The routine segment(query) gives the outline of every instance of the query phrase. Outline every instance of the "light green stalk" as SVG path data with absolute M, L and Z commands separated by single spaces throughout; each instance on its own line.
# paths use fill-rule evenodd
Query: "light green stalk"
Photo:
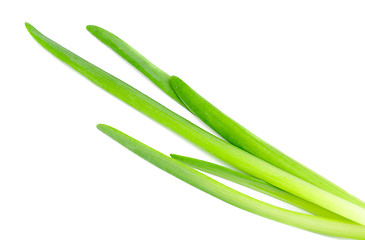
M 242 209 L 269 219 L 274 220 L 292 226 L 317 233 L 346 238 L 361 239 L 365 239 L 365 227 L 332 219 L 304 214 L 280 208 L 263 202 L 248 196 L 233 189 L 195 170 L 190 167 L 155 150 L 119 131 L 107 125 L 98 125 L 98 129 L 125 147 L 150 163 L 189 184 L 207 193 L 232 205 Z
M 265 142 L 246 129 L 215 107 L 196 92 L 178 77 L 172 76 L 170 80 L 172 87 L 181 99 L 192 112 L 215 131 L 232 144 L 268 162 L 275 166 L 304 180 L 312 184 L 360 206 L 365 208 L 365 203 L 315 172 L 300 163 L 289 157 Z
M 97 85 L 134 108 L 182 136 L 203 149 L 235 167 L 286 191 L 338 214 L 360 224 L 365 225 L 365 209 L 325 191 L 274 166 L 226 142 L 198 127 L 132 87 L 59 45 L 42 34 L 29 24 L 25 24 L 28 30 L 35 40 L 51 53 L 83 75 Z
M 174 154 L 170 154 L 171 157 L 193 168 L 219 177 L 236 183 L 241 185 L 252 189 L 270 196 L 295 206 L 315 215 L 330 218 L 342 220 L 343 222 L 344 218 L 325 209 L 300 198 L 278 188 L 274 186 L 263 181 L 246 174 L 212 163 L 192 158 Z
M 315 172 L 291 158 L 262 140 L 233 120 L 227 116 L 204 99 L 186 85 L 177 81 L 177 77 L 171 76 L 172 83 L 175 84 L 175 91 L 180 98 L 177 102 L 181 104 L 181 99 L 184 103 L 183 106 L 189 110 L 230 143 L 272 164 L 277 167 L 290 173 L 312 184 L 362 207 L 365 207 L 365 203 Z M 134 49 L 118 37 L 104 29 L 96 26 L 88 26 L 87 30 L 102 42 L 114 50 L 118 54 L 125 59 L 140 71 L 153 82 L 175 100 L 177 95 L 173 95 L 166 84 L 166 74 L 150 62 Z M 184 91 L 179 88 L 178 83 L 182 87 L 185 87 Z M 160 87 L 159 82 L 164 82 L 163 87 Z M 156 77 L 151 77 L 152 74 Z

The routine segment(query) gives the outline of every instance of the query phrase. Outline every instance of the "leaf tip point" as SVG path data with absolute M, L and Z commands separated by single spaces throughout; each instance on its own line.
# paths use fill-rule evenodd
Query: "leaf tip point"
M 97 26 L 93 25 L 87 25 L 86 27 L 87 31 L 89 31 L 91 33 L 95 32 L 98 28 Z
M 96 126 L 98 130 L 102 131 L 109 127 L 108 125 L 102 124 L 97 124 Z
M 30 23 L 26 22 L 24 23 L 26 28 L 28 29 L 26 30 L 31 30 L 29 29 L 34 28 Z

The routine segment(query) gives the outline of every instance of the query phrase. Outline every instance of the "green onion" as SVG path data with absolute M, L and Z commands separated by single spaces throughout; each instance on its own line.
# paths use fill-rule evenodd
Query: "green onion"
M 101 41 L 112 49 L 142 73 L 169 96 L 173 99 L 180 104 L 185 107 L 183 103 L 178 97 L 174 91 L 169 84 L 169 75 L 157 67 L 148 60 L 125 42 L 113 34 L 99 27 L 91 25 L 88 25 L 86 29 Z
M 43 47 L 97 85 L 121 100 L 168 128 L 174 131 L 193 143 L 224 161 L 249 174 L 265 181 L 275 186 L 336 213 L 360 224 L 365 225 L 365 209 L 321 189 L 278 168 L 226 142 L 198 127 L 160 104 L 127 84 L 85 60 L 46 37 L 29 24 L 25 24 L 28 30 L 35 40 L 39 42 Z
M 268 162 L 277 167 L 302 179 L 320 188 L 360 206 L 365 208 L 365 203 L 315 172 L 291 158 L 262 140 L 223 113 L 199 95 L 183 82 L 175 76 L 171 76 L 170 80 L 175 91 L 180 98 L 177 102 L 181 103 L 180 99 L 184 102 L 184 106 L 230 143 Z M 166 81 L 166 75 L 164 74 L 159 81 L 150 77 L 155 70 L 155 77 L 164 72 L 151 63 L 134 49 L 118 37 L 104 29 L 96 26 L 88 26 L 86 29 L 102 42 L 108 46 L 134 66 L 159 87 L 155 82 Z M 167 91 L 166 86 L 161 90 Z M 176 100 L 175 96 L 171 97 Z
M 365 239 L 365 227 L 332 219 L 325 218 L 296 212 L 280 208 L 255 199 L 239 192 L 191 168 L 186 165 L 155 150 L 119 131 L 107 125 L 97 125 L 98 129 L 125 147 L 150 163 L 189 184 L 207 193 L 232 205 L 255 214 L 292 226 L 314 232 L 333 236 L 357 239 Z
M 365 208 L 365 203 L 359 199 L 351 195 L 341 188 L 303 165 L 279 151 L 259 138 L 223 113 L 202 97 L 189 86 L 177 77 L 173 76 L 170 79 L 171 85 L 180 98 L 194 114 L 220 135 L 229 142 L 238 147 L 268 162 L 277 167 L 302 179 L 320 188 L 358 205 Z
M 315 215 L 329 218 L 338 219 L 343 221 L 344 218 L 327 210 L 295 196 L 263 181 L 246 174 L 236 171 L 230 169 L 216 164 L 180 155 L 170 154 L 171 157 L 178 160 L 183 163 L 193 168 L 219 177 L 236 183 L 273 197 L 297 207 Z

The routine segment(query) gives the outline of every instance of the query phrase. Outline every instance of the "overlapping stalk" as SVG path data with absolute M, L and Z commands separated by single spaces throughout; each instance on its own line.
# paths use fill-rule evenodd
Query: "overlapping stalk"
M 310 231 L 328 235 L 358 239 L 364 239 L 365 235 L 365 227 L 332 219 L 309 215 L 288 210 L 271 205 L 248 196 L 233 189 L 197 171 L 192 168 L 153 149 L 117 130 L 109 126 L 101 124 L 98 129 L 128 149 L 147 161 L 187 183 L 207 193 L 232 205 L 242 209 L 267 218 L 289 225 Z
M 173 89 L 179 98 L 177 102 L 181 103 L 181 100 L 185 104 L 184 107 L 188 109 L 216 132 L 229 142 L 234 145 L 281 169 L 298 177 L 324 190 L 365 208 L 365 203 L 315 172 L 286 155 L 261 139 L 249 131 L 215 107 L 202 97 L 176 76 L 172 76 L 166 79 L 166 73 L 157 67 L 125 42 L 113 34 L 102 28 L 90 25 L 86 29 L 102 42 L 112 49 L 136 68 L 172 98 L 176 100 L 176 96 L 170 93 L 171 91 L 167 90 L 166 87 L 162 88 L 158 82 L 165 82 L 170 80 L 170 88 Z M 163 76 L 156 81 L 157 76 Z
M 302 209 L 306 211 L 315 215 L 344 221 L 344 218 L 327 210 L 302 199 L 291 194 L 265 182 L 251 176 L 228 168 L 212 163 L 192 158 L 174 154 L 170 154 L 171 157 L 178 160 L 183 163 L 195 169 L 211 174 L 230 181 L 252 189 L 265 194 Z
M 155 101 L 132 87 L 76 55 L 44 36 L 33 27 L 27 23 L 28 30 L 37 41 L 51 53 L 69 65 L 97 85 L 131 106 L 163 125 L 179 134 L 208 152 L 238 168 L 277 187 L 308 201 L 318 205 L 355 222 L 365 225 L 365 210 L 357 205 L 324 190 L 262 160 L 226 142 L 203 130 Z M 350 235 L 350 227 L 353 232 L 351 237 L 356 238 L 364 237 L 363 232 L 364 227 L 355 224 L 306 215 L 297 215 L 298 213 L 293 215 L 285 210 L 282 214 L 288 214 L 287 217 L 280 217 L 276 214 L 272 215 L 276 207 L 272 208 L 265 208 L 261 206 L 258 200 L 241 203 L 236 203 L 231 199 L 234 205 L 240 205 L 242 208 L 277 221 L 302 228 L 307 230 L 330 234 L 330 230 L 335 226 L 343 228 L 337 229 L 333 235 L 339 236 Z M 220 198 L 225 201 L 229 202 L 227 198 L 232 193 L 222 188 L 222 194 Z M 105 129 L 110 129 L 105 126 L 104 130 L 114 136 L 114 131 L 106 131 Z M 208 192 L 216 197 L 217 193 Z M 132 151 L 140 151 L 137 149 L 131 148 Z M 261 209 L 255 209 L 255 204 Z M 300 218 L 302 218 L 302 223 L 298 223 Z M 148 159 L 149 156 L 143 156 Z M 180 165 L 171 165 L 176 167 Z M 168 158 L 170 162 L 172 158 Z M 316 222 L 318 225 L 314 226 Z

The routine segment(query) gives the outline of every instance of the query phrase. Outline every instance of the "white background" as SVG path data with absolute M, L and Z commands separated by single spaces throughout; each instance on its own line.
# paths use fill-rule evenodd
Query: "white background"
M 364 153 L 365 117 L 364 113 L 365 45 L 365 4 L 360 1 L 123 1 L 3 1 L 0 5 L 1 12 L 0 53 L 1 66 L 0 95 L 1 112 L 0 157 L 0 240 L 46 239 L 160 239 L 251 239 L 325 239 L 329 238 L 271 221 L 228 205 L 170 176 L 131 153 L 99 132 L 94 125 L 101 123 L 109 124 L 166 154 L 175 153 L 211 161 L 215 160 L 181 138 L 96 87 L 43 49 L 30 36 L 23 25 L 25 21 L 30 22 L 43 33 L 81 56 L 123 80 L 196 123 L 202 124 L 165 95 L 132 67 L 88 33 L 84 26 L 92 24 L 104 27 L 119 36 L 168 73 L 179 76 L 219 108 L 262 138 L 283 151 L 361 198 L 365 199 L 364 180 L 365 157 Z M 234 186 L 250 195 L 284 207 L 290 207 L 246 189 Z

